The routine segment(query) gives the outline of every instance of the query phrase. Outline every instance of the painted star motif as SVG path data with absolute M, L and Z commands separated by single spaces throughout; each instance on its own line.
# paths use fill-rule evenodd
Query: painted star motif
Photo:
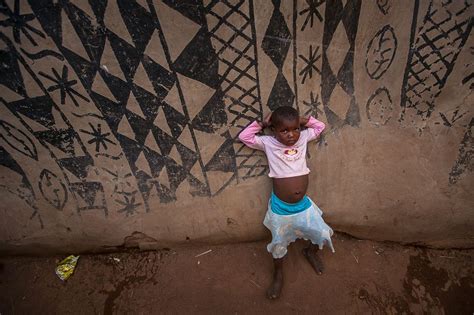
M 319 68 L 317 68 L 316 63 L 321 57 L 321 54 L 318 54 L 319 49 L 319 45 L 316 49 L 313 54 L 313 49 L 312 45 L 310 45 L 309 50 L 309 57 L 307 58 L 302 55 L 298 55 L 306 64 L 304 68 L 300 71 L 299 75 L 304 77 L 302 79 L 302 84 L 304 84 L 308 74 L 310 78 L 312 78 L 313 72 L 314 69 L 317 73 L 321 74 L 321 72 Z
M 447 113 L 439 113 L 443 121 L 443 124 L 448 127 L 452 127 L 456 122 L 457 121 L 463 117 L 468 113 L 467 111 L 463 113 L 459 114 L 459 106 L 458 106 L 451 115 L 449 118 Z
M 87 102 L 90 102 L 87 98 L 80 94 L 75 90 L 72 87 L 77 84 L 77 80 L 68 80 L 68 68 L 65 66 L 63 66 L 62 72 L 61 76 L 53 67 L 52 70 L 54 77 L 44 73 L 45 72 L 40 71 L 39 74 L 40 75 L 57 84 L 55 84 L 48 87 L 47 91 L 52 92 L 56 90 L 60 91 L 61 100 L 61 104 L 65 105 L 66 94 L 71 98 L 77 108 L 79 105 L 74 95 L 82 99 Z
M 0 6 L 0 12 L 8 17 L 6 20 L 0 21 L 0 26 L 10 27 L 11 25 L 15 42 L 21 44 L 21 38 L 20 36 L 22 32 L 35 47 L 37 44 L 29 32 L 31 32 L 45 39 L 45 35 L 39 30 L 27 23 L 35 19 L 34 14 L 20 14 L 20 9 L 19 0 L 15 0 L 14 7 L 13 11 L 8 7 L 6 3 L 3 3 L 3 6 Z
M 318 118 L 319 114 L 321 114 L 323 113 L 321 109 L 319 108 L 321 104 L 321 103 L 319 100 L 319 94 L 318 96 L 317 94 L 315 99 L 312 90 L 310 93 L 310 99 L 307 103 L 307 101 L 303 101 L 304 104 L 310 108 L 305 112 L 305 116 L 311 115 L 312 116 L 315 118 Z
M 311 29 L 313 26 L 314 16 L 316 16 L 322 23 L 323 19 L 319 11 L 318 12 L 318 7 L 323 4 L 326 0 L 306 0 L 308 7 L 307 7 L 299 13 L 299 15 L 303 15 L 303 14 L 307 13 L 305 20 L 302 26 L 301 31 L 304 31 L 308 23 L 309 21 Z
M 120 204 L 124 206 L 124 208 L 118 210 L 119 213 L 125 212 L 126 216 L 132 215 L 136 212 L 136 208 L 140 206 L 142 204 L 140 203 L 135 203 L 135 196 L 127 197 L 129 196 L 124 195 L 124 201 L 116 199 L 115 201 Z
M 111 181 L 114 185 L 114 188 L 113 193 L 116 193 L 124 195 L 132 195 L 136 193 L 137 191 L 133 189 L 132 185 L 129 178 L 134 176 L 130 173 L 131 172 L 126 173 L 120 168 L 116 168 L 114 165 L 115 172 L 106 168 L 101 168 L 109 174 L 113 176 Z
M 115 145 L 115 143 L 106 137 L 110 136 L 110 132 L 104 133 L 103 134 L 101 128 L 101 124 L 97 124 L 97 128 L 95 127 L 90 123 L 89 124 L 90 128 L 91 126 L 91 131 L 80 129 L 81 132 L 91 135 L 93 137 L 87 142 L 90 144 L 95 142 L 96 148 L 95 147 L 96 152 L 100 152 L 100 148 L 101 144 L 103 146 L 106 151 L 107 149 L 107 142 L 112 144 Z

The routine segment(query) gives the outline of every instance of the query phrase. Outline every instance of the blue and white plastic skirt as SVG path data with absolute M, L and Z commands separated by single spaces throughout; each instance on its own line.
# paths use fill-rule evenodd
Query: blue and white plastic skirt
M 334 231 L 324 221 L 322 217 L 322 212 L 311 199 L 311 206 L 307 209 L 298 213 L 290 215 L 281 215 L 277 214 L 272 211 L 270 201 L 264 221 L 264 225 L 271 231 L 272 237 L 272 241 L 267 246 L 268 252 L 272 254 L 273 258 L 281 258 L 286 255 L 288 245 L 299 238 L 310 240 L 313 244 L 318 245 L 321 250 L 325 244 L 331 248 L 332 252 L 335 252 L 331 239 Z

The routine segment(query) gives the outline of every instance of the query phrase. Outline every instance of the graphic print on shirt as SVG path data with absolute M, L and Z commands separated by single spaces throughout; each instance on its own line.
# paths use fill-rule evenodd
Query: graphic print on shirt
M 299 160 L 302 156 L 302 154 L 303 150 L 297 147 L 293 147 L 295 148 L 284 148 L 279 152 L 280 158 L 289 162 Z
M 298 150 L 296 149 L 289 149 L 284 151 L 285 155 L 290 156 L 292 156 L 298 153 Z

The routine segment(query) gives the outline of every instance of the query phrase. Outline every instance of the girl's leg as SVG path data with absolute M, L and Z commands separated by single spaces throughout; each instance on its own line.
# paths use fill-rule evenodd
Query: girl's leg
M 321 275 L 323 271 L 323 264 L 317 253 L 319 250 L 318 246 L 313 244 L 309 241 L 309 246 L 303 249 L 303 254 L 306 258 L 314 270 L 318 275 Z
M 273 259 L 273 263 L 274 267 L 272 283 L 267 291 L 267 297 L 270 299 L 277 299 L 280 295 L 283 285 L 283 267 L 282 269 L 283 262 L 283 258 L 279 258 L 281 259 Z

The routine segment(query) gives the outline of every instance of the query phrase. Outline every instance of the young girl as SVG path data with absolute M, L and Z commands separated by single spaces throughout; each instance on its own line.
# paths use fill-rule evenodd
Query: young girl
M 268 298 L 274 299 L 279 297 L 283 284 L 282 261 L 287 252 L 287 246 L 298 238 L 303 238 L 310 241 L 309 246 L 302 252 L 318 275 L 324 270 L 321 261 L 317 255 L 318 248 L 322 249 L 324 243 L 328 244 L 334 253 L 331 238 L 333 231 L 322 219 L 322 212 L 306 194 L 308 183 L 309 170 L 306 163 L 307 142 L 316 139 L 325 128 L 325 124 L 312 117 L 307 118 L 299 117 L 298 113 L 294 108 L 287 106 L 278 108 L 262 122 L 254 121 L 240 133 L 239 138 L 243 143 L 251 148 L 261 150 L 266 153 L 270 171 L 269 176 L 273 181 L 273 190 L 270 198 L 267 212 L 263 224 L 272 232 L 272 241 L 267 247 L 268 252 L 272 254 L 274 266 L 273 282 L 267 292 Z M 274 136 L 256 136 L 265 127 L 271 127 Z M 302 131 L 301 126 L 308 127 Z

